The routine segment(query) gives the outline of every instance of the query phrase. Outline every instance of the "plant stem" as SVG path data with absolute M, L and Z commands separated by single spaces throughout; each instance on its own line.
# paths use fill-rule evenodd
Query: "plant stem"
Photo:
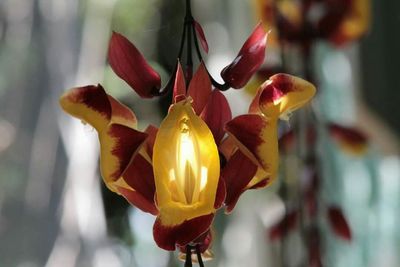
M 186 39 L 186 45 L 187 53 L 185 73 L 187 85 L 191 81 L 193 73 L 193 64 L 192 43 L 192 36 L 194 32 L 193 29 L 194 19 L 192 15 L 191 6 L 191 0 L 186 0 L 186 12 L 184 22 L 184 26 L 187 32 Z
M 196 252 L 198 260 L 198 262 L 200 267 L 204 267 L 204 265 L 201 254 L 200 249 L 200 247 L 197 243 L 196 248 Z
M 184 267 L 192 267 L 192 262 L 191 253 L 192 255 L 191 247 L 192 246 L 188 245 L 186 247 L 186 256 L 185 263 Z

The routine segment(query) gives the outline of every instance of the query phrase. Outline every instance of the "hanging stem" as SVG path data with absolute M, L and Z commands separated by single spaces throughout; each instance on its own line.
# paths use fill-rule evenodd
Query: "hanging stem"
M 189 26 L 191 25 L 187 25 L 187 33 L 188 31 L 187 38 L 187 53 L 186 71 L 186 81 L 188 85 L 191 80 L 193 75 L 193 67 L 192 48 L 192 27 Z
M 186 63 L 184 66 L 186 84 L 189 84 L 193 76 L 193 43 L 194 43 L 196 54 L 200 62 L 203 61 L 200 50 L 198 40 L 196 33 L 195 25 L 195 21 L 192 14 L 191 5 L 191 0 L 185 0 L 186 6 L 183 29 L 177 58 L 178 62 L 182 62 L 182 58 L 184 49 L 186 43 Z M 167 84 L 162 88 L 153 92 L 153 96 L 162 96 L 172 89 L 176 77 L 175 75 L 177 68 L 177 66 L 174 71 Z M 207 68 L 206 68 L 208 75 L 213 86 L 217 88 L 218 90 L 223 91 L 230 89 L 230 87 L 227 83 L 221 84 L 219 83 L 212 77 Z
M 186 13 L 184 21 L 185 26 L 184 26 L 187 32 L 186 38 L 187 44 L 186 43 L 187 50 L 186 69 L 185 67 L 186 81 L 188 85 L 190 81 L 191 81 L 193 73 L 193 65 L 192 44 L 192 37 L 194 33 L 193 27 L 194 23 L 194 20 L 191 9 L 191 0 L 186 0 Z
M 191 247 L 192 246 L 188 245 L 186 247 L 186 256 L 185 263 L 184 267 L 192 267 L 192 260 L 191 256 L 192 254 Z
M 187 44 L 187 53 L 186 76 L 187 83 L 191 80 L 193 72 L 193 66 L 192 43 L 192 36 L 194 42 L 195 50 L 199 61 L 202 62 L 203 60 L 200 50 L 193 17 L 191 9 L 191 0 L 186 0 L 186 7 L 185 24 L 184 28 L 187 32 L 186 38 Z M 222 84 L 218 83 L 210 74 L 207 68 L 208 75 L 211 81 L 212 85 L 222 91 L 227 91 L 230 87 L 227 83 Z M 180 52 L 180 57 L 182 53 L 183 43 Z M 182 40 L 185 40 L 185 36 L 183 36 Z
M 177 57 L 180 62 L 182 56 L 185 42 L 186 34 L 186 24 L 184 24 L 183 29 L 181 40 L 180 47 L 178 54 L 178 57 Z
M 196 248 L 196 252 L 198 260 L 198 262 L 200 267 L 204 267 L 204 265 L 201 254 L 200 249 L 200 247 L 197 243 Z

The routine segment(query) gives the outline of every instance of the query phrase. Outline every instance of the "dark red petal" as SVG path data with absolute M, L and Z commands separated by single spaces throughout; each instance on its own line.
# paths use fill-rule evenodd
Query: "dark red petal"
M 259 155 L 257 152 L 260 146 L 265 142 L 260 135 L 268 122 L 260 115 L 252 114 L 246 114 L 236 117 L 227 123 L 226 122 L 225 128 L 227 132 L 228 132 L 244 146 L 244 148 L 248 150 L 248 154 L 245 156 L 253 156 L 252 160 L 256 163 L 258 163 L 262 166 L 263 159 Z
M 108 56 L 110 65 L 116 74 L 133 88 L 138 94 L 140 96 L 144 98 L 149 98 L 153 97 L 154 92 L 158 90 L 161 86 L 161 79 L 158 73 L 148 64 L 143 56 L 133 44 L 126 38 L 119 33 L 113 32 L 110 42 Z
M 111 155 L 115 156 L 118 160 L 118 167 L 115 171 L 111 176 L 116 180 L 120 177 L 128 166 L 132 158 L 138 151 L 141 146 L 146 140 L 147 134 L 122 125 L 116 124 L 111 124 L 108 129 L 107 134 L 114 139 L 116 143 L 112 149 Z M 107 158 L 102 158 L 102 160 L 107 160 Z
M 136 207 L 145 212 L 147 212 L 151 214 L 156 215 L 158 214 L 158 211 L 153 201 L 152 203 L 141 194 L 139 192 L 130 190 L 122 187 L 117 186 L 117 189 L 120 194 L 132 205 Z
M 226 212 L 231 212 L 235 206 L 241 194 L 245 191 L 246 187 L 257 172 L 257 166 L 249 159 L 239 150 L 237 150 L 227 163 L 221 173 L 226 185 L 226 197 L 225 201 L 226 207 Z
M 178 60 L 177 67 L 177 68 L 175 76 L 175 80 L 173 90 L 173 101 L 178 102 L 179 102 L 179 98 L 183 97 L 181 96 L 186 96 L 186 86 L 185 77 L 180 63 Z
M 270 228 L 269 232 L 269 236 L 270 240 L 279 240 L 283 237 L 287 235 L 288 233 L 294 229 L 297 224 L 298 216 L 298 210 L 294 210 L 287 213 L 282 220 L 271 228 Z
M 232 119 L 232 115 L 230 107 L 228 102 L 223 94 L 218 90 L 213 90 L 210 97 L 209 96 L 208 102 L 201 114 L 201 118 L 205 121 L 208 126 L 213 134 L 217 146 L 221 141 L 225 134 L 224 125 Z
M 153 227 L 153 233 L 154 239 L 158 246 L 163 249 L 171 251 L 175 250 L 176 246 L 185 246 L 196 239 L 207 231 L 208 231 L 213 220 L 215 214 L 208 214 L 185 221 L 181 224 L 177 225 L 171 227 L 163 225 L 160 218 L 157 218 Z
M 144 132 L 148 134 L 148 138 L 146 144 L 146 151 L 150 158 L 151 160 L 153 153 L 153 149 L 156 136 L 157 132 L 158 132 L 158 128 L 152 125 L 149 125 Z
M 114 98 L 112 96 L 108 95 L 108 99 L 111 106 L 112 112 L 112 120 L 114 123 L 121 124 L 127 126 L 131 128 L 136 128 L 137 124 L 137 120 L 136 116 L 132 111 L 131 109 L 124 105 Z
M 351 230 L 348 224 L 346 219 L 343 214 L 342 210 L 338 207 L 334 206 L 330 206 L 328 209 L 328 220 L 332 229 L 337 236 L 348 241 L 351 241 L 352 237 Z
M 336 138 L 347 143 L 357 145 L 366 145 L 366 144 L 368 140 L 366 136 L 360 131 L 357 129 L 349 127 L 342 126 L 334 123 L 330 123 L 328 126 L 331 136 Z
M 209 50 L 209 47 L 203 30 L 201 25 L 196 21 L 194 21 L 194 25 L 197 33 L 197 36 L 200 40 L 200 44 L 201 42 L 202 47 L 207 54 Z
M 154 204 L 155 186 L 153 170 L 152 166 L 141 154 L 137 154 L 133 159 L 123 174 L 123 178 L 127 184 L 140 194 L 150 203 Z
M 264 61 L 266 44 L 267 38 L 267 34 L 264 29 L 260 22 L 247 40 L 239 52 L 238 56 L 234 60 L 233 62 L 222 70 L 221 75 L 224 81 L 232 87 L 237 89 L 244 87 L 253 75 L 259 68 Z
M 214 208 L 217 209 L 219 209 L 223 204 L 226 198 L 226 193 L 227 195 L 225 181 L 220 177 L 218 184 L 216 196 L 214 204 Z
M 212 88 L 210 79 L 207 71 L 203 62 L 202 62 L 193 77 L 189 85 L 188 94 L 192 97 L 193 101 L 192 106 L 198 116 L 203 110 L 206 104 L 211 93 Z

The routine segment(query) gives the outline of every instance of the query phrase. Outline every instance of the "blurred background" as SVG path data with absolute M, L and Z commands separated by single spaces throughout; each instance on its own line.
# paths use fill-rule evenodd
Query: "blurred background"
M 121 80 L 113 73 L 107 63 L 108 40 L 113 30 L 121 33 L 130 39 L 161 74 L 164 84 L 173 68 L 181 34 L 184 5 L 183 0 L 0 0 L 0 266 L 11 267 L 84 267 L 88 266 L 99 267 L 164 267 L 183 266 L 174 255 L 157 248 L 152 237 L 153 217 L 129 206 L 123 199 L 105 189 L 98 171 L 98 144 L 96 131 L 63 114 L 58 105 L 58 98 L 66 89 L 78 86 L 101 83 L 109 93 L 131 107 L 139 119 L 139 128 L 143 129 L 150 123 L 159 126 L 167 100 L 142 100 Z M 400 49 L 400 2 L 394 0 L 376 1 L 372 3 L 372 21 L 363 38 L 339 47 L 321 39 L 314 45 L 311 65 L 320 93 L 314 103 L 324 120 L 356 128 L 369 138 L 366 153 L 356 156 L 346 153 L 330 137 L 329 132 L 320 130 L 317 148 L 323 180 L 318 193 L 317 203 L 333 203 L 341 208 L 352 231 L 351 241 L 336 237 L 322 211 L 316 219 L 323 266 L 363 267 L 368 266 L 400 267 L 400 165 L 399 161 L 400 105 Z M 226 217 L 221 210 L 215 222 L 214 260 L 205 265 L 222 267 L 261 266 L 320 266 L 308 264 L 310 244 L 304 241 L 304 224 L 300 225 L 279 240 L 272 240 L 270 230 L 288 213 L 286 208 L 302 194 L 293 189 L 301 187 L 301 173 L 295 170 L 291 177 L 266 189 L 244 194 L 234 212 Z M 197 20 L 202 24 L 210 46 L 210 53 L 204 56 L 209 70 L 218 79 L 220 70 L 232 61 L 260 17 L 254 0 L 193 0 L 193 11 Z M 251 98 L 250 90 L 231 90 L 225 93 L 235 115 L 245 113 Z M 267 47 L 267 66 L 280 61 L 278 52 Z M 292 71 L 296 74 L 296 57 L 289 56 Z M 283 157 L 286 163 L 293 158 Z

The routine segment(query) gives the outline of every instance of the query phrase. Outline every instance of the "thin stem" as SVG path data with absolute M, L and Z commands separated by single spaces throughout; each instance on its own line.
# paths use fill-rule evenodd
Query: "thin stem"
M 193 73 L 193 64 L 192 45 L 192 28 L 190 24 L 189 24 L 187 25 L 186 25 L 188 33 L 187 36 L 187 50 L 186 75 L 187 85 L 191 81 Z
M 203 60 L 200 50 L 197 36 L 195 33 L 195 28 L 193 23 L 192 28 L 194 35 L 194 42 L 197 56 L 200 62 L 204 61 Z
M 192 246 L 188 245 L 186 247 L 186 256 L 185 263 L 184 267 L 192 267 L 192 260 L 191 256 L 192 254 L 191 247 Z
M 187 85 L 191 81 L 193 73 L 193 61 L 192 48 L 193 50 L 192 43 L 192 35 L 194 34 L 193 27 L 194 23 L 194 19 L 192 15 L 191 6 L 191 0 L 186 0 L 186 11 L 184 24 L 187 32 L 186 39 L 187 56 L 186 63 L 185 73 Z
M 200 247 L 197 243 L 196 248 L 196 252 L 198 260 L 198 262 L 200 267 L 204 267 L 204 265 L 201 254 L 200 249 Z
M 191 38 L 193 35 L 194 44 L 197 57 L 200 62 L 204 62 L 201 54 L 198 40 L 194 23 L 194 19 L 192 15 L 191 6 L 191 0 L 186 0 L 186 8 L 185 25 L 187 28 L 188 33 L 187 40 L 188 44 L 187 45 L 188 50 L 187 53 L 188 58 L 187 59 L 187 76 L 188 76 L 187 80 L 190 80 L 191 78 L 193 64 L 192 51 L 192 42 Z M 227 83 L 222 84 L 218 83 L 207 70 L 209 78 L 210 78 L 212 85 L 221 91 L 225 91 L 229 89 L 230 87 Z
M 186 34 L 186 24 L 184 24 L 183 29 L 181 40 L 180 47 L 178 54 L 178 57 L 176 57 L 180 60 L 182 56 L 185 42 Z
M 191 26 L 191 29 L 193 36 L 196 54 L 200 62 L 203 62 L 203 59 L 201 53 L 197 35 L 196 36 L 194 21 L 193 19 Z M 230 87 L 227 83 L 222 84 L 218 83 L 212 76 L 208 71 L 208 70 L 206 67 L 208 74 L 208 75 L 211 81 L 212 85 L 221 91 L 225 91 L 231 88 Z
M 186 16 L 188 16 L 192 17 L 191 4 L 191 0 L 186 0 Z

